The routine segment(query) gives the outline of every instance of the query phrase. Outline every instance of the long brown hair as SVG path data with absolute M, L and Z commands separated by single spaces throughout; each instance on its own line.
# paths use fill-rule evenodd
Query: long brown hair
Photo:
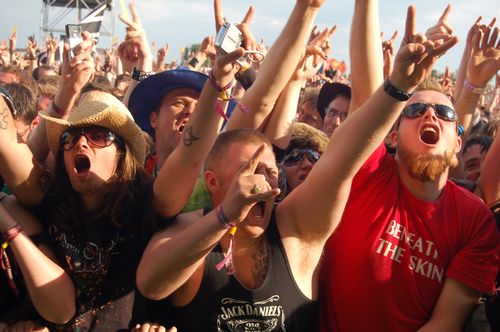
M 128 226 L 131 221 L 127 216 L 127 207 L 136 202 L 144 188 L 150 181 L 150 179 L 141 166 L 133 156 L 129 147 L 120 139 L 116 141 L 117 149 L 117 167 L 114 174 L 103 187 L 103 203 L 99 209 L 91 214 L 90 220 L 98 220 L 105 217 L 110 222 L 117 227 Z M 56 157 L 56 162 L 55 173 L 51 181 L 47 194 L 51 204 L 53 204 L 50 215 L 55 218 L 54 222 L 64 228 L 77 229 L 81 227 L 82 218 L 81 197 L 72 187 L 64 164 L 64 152 L 59 150 Z

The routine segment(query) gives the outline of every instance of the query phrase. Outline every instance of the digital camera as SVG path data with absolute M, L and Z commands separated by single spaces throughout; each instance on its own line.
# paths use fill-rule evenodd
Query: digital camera
M 215 46 L 221 51 L 225 53 L 230 53 L 240 47 L 243 39 L 242 34 L 235 24 L 227 22 L 225 22 L 221 27 L 216 37 L 215 42 Z
M 81 35 L 82 33 L 82 27 L 79 25 L 73 24 L 69 24 L 65 26 L 66 30 L 66 37 L 69 44 L 71 50 L 70 53 L 70 58 L 74 57 L 73 49 L 79 44 L 83 41 L 83 39 Z
M 243 36 L 241 32 L 235 24 L 227 22 L 225 22 L 221 27 L 215 39 L 215 47 L 220 51 L 224 53 L 230 53 L 242 46 Z M 236 60 L 241 67 L 246 68 L 250 67 L 250 65 L 246 59 L 243 57 Z

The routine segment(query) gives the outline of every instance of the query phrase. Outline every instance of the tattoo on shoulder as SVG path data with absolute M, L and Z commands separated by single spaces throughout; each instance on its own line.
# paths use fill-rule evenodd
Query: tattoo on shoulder
M 251 256 L 254 261 L 254 265 L 252 273 L 255 284 L 255 288 L 260 287 L 265 280 L 268 270 L 268 246 L 266 240 L 260 242 L 257 249 L 253 252 Z
M 8 128 L 8 122 L 7 122 L 9 114 L 6 112 L 10 112 L 10 110 L 2 107 L 1 109 L 0 107 L 0 129 L 5 130 Z
M 194 141 L 200 140 L 200 138 L 194 135 L 193 132 L 193 126 L 189 126 L 185 128 L 185 132 L 183 140 L 184 145 L 186 146 L 190 146 L 192 145 Z

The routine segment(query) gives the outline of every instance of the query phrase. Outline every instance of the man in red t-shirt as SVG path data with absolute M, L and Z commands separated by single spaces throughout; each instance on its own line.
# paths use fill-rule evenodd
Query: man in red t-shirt
M 397 149 L 396 158 L 390 157 L 382 144 L 369 158 L 354 177 L 348 201 L 340 224 L 325 246 L 325 255 L 320 274 L 320 331 L 460 331 L 464 321 L 482 293 L 492 292 L 499 265 L 499 248 L 500 236 L 491 213 L 479 199 L 447 180 L 449 168 L 457 163 L 455 155 L 461 148 L 458 119 L 451 102 L 431 81 L 424 81 L 411 96 L 397 80 L 393 72 L 384 84 L 385 92 L 397 99 L 407 101 L 395 130 L 391 135 L 391 142 Z M 353 99 L 356 103 L 357 85 L 353 76 Z M 410 8 L 407 24 L 414 14 Z M 410 31 L 407 25 L 404 43 Z M 401 53 L 401 49 L 396 58 L 396 67 Z M 477 87 L 483 80 L 477 77 Z M 478 33 L 476 41 L 483 36 Z M 418 36 L 425 41 L 426 36 Z

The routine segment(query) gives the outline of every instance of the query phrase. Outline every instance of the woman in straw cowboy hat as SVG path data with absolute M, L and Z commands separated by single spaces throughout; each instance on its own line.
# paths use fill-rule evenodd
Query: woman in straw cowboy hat
M 33 160 L 30 150 L 25 145 L 13 144 L 15 135 L 13 122 L 4 99 L 0 96 L 0 116 L 2 123 L 0 138 L 6 147 L 0 149 L 0 168 L 14 192 L 19 192 L 18 200 L 25 205 L 35 207 L 45 230 L 42 242 L 52 248 L 55 256 L 41 250 L 30 241 L 19 225 L 31 225 L 37 222 L 28 215 L 20 215 L 4 208 L 15 204 L 10 197 L 0 204 L 0 227 L 7 245 L 15 239 L 12 248 L 27 284 L 32 301 L 41 316 L 64 329 L 83 329 L 116 330 L 127 327 L 132 306 L 136 267 L 142 253 L 146 236 L 155 230 L 150 205 L 150 182 L 142 167 L 146 152 L 146 145 L 141 129 L 137 126 L 128 110 L 118 99 L 104 92 L 94 91 L 83 95 L 78 104 L 66 120 L 54 118 L 42 113 L 46 123 L 48 144 L 56 159 L 55 174 L 45 174 Z M 56 259 L 63 264 L 55 264 Z
M 79 45 L 72 60 L 68 60 L 69 47 L 65 47 L 62 86 L 51 107 L 41 115 L 42 121 L 35 135 L 38 146 L 30 146 L 31 150 L 24 144 L 18 144 L 12 117 L 4 98 L 0 96 L 0 171 L 17 199 L 25 206 L 36 208 L 48 240 L 56 255 L 51 255 L 33 244 L 17 223 L 27 229 L 37 222 L 25 212 L 21 215 L 14 209 L 5 207 L 14 203 L 10 197 L 0 204 L 0 232 L 7 236 L 6 241 L 13 250 L 27 284 L 34 305 L 43 318 L 54 323 L 61 329 L 111 331 L 127 328 L 131 314 L 136 268 L 147 241 L 158 225 L 154 217 L 156 206 L 176 203 L 180 210 L 188 197 L 204 159 L 217 135 L 224 119 L 212 109 L 220 94 L 220 87 L 225 87 L 233 80 L 239 66 L 234 62 L 244 54 L 244 49 L 240 48 L 228 54 L 218 56 L 213 66 L 212 79 L 204 85 L 195 110 L 182 134 L 183 140 L 162 168 L 156 182 L 172 189 L 166 194 L 156 193 L 142 168 L 146 152 L 146 144 L 141 130 L 135 123 L 127 108 L 111 95 L 96 91 L 81 95 L 77 107 L 73 108 L 76 95 L 92 75 L 89 34 L 83 33 L 84 42 Z M 54 174 L 46 174 L 35 160 L 43 160 L 44 143 L 48 146 L 55 158 Z M 54 256 L 59 259 L 60 265 L 55 262 Z

